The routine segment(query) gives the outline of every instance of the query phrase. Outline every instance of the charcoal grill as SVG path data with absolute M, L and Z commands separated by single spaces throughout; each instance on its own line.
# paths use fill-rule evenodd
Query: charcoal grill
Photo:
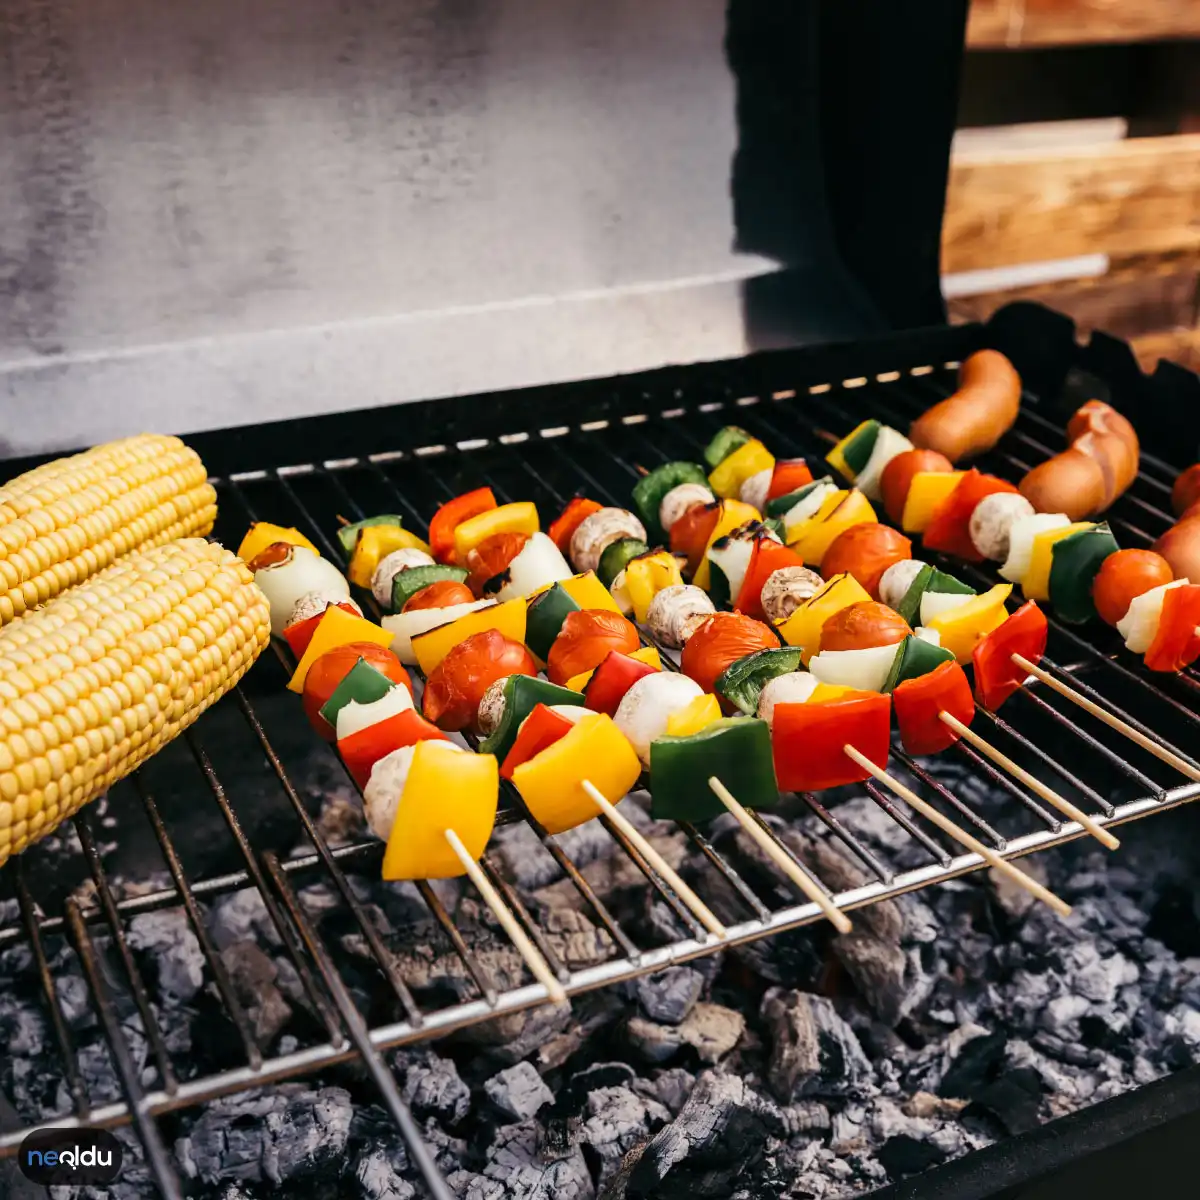
M 0 930 L 0 949 L 25 944 L 39 977 L 72 1109 L 39 1115 L 39 1125 L 134 1125 L 164 1195 L 181 1195 L 158 1123 L 168 1113 L 223 1096 L 359 1059 L 407 1142 L 433 1196 L 449 1195 L 380 1053 L 543 1002 L 542 984 L 497 987 L 432 887 L 418 886 L 433 920 L 460 957 L 473 994 L 439 1006 L 419 1006 L 393 965 L 352 884 L 356 875 L 379 871 L 379 842 L 331 843 L 314 822 L 295 779 L 297 756 L 315 747 L 280 738 L 281 721 L 298 719 L 282 693 L 288 662 L 276 646 L 237 689 L 172 747 L 168 784 L 147 768 L 115 788 L 109 803 L 136 815 L 142 834 L 124 828 L 123 839 L 157 846 L 173 885 L 118 899 L 102 861 L 94 810 L 74 822 L 94 890 L 90 899 L 68 894 L 40 869 L 38 848 L 11 863 L 0 886 L 19 903 L 20 921 Z M 639 468 L 696 455 L 717 427 L 736 420 L 781 454 L 817 457 L 866 414 L 902 425 L 952 389 L 955 363 L 983 344 L 1009 352 L 1029 383 L 1019 422 L 985 464 L 1012 478 L 1062 446 L 1062 414 L 1094 391 L 1137 416 L 1147 442 L 1138 480 L 1109 516 L 1124 545 L 1147 545 L 1167 526 L 1169 484 L 1200 435 L 1200 379 L 1165 365 L 1150 379 L 1138 372 L 1126 347 L 1100 336 L 1080 348 L 1062 318 L 1032 306 L 1018 306 L 981 326 L 921 331 L 849 345 L 783 352 L 553 388 L 461 398 L 192 437 L 220 491 L 219 538 L 233 545 L 252 518 L 297 525 L 334 557 L 336 520 L 397 507 L 417 530 L 442 499 L 487 482 L 501 499 L 532 498 L 549 514 L 577 491 L 624 505 Z M 1119 824 L 1172 809 L 1200 796 L 1200 788 L 1031 680 L 999 716 L 982 715 L 986 734 L 1104 823 Z M 236 1050 L 227 1067 L 181 1079 L 125 933 L 136 915 L 182 903 L 200 944 Z M 311 1040 L 286 1054 L 263 1055 L 206 928 L 202 905 L 246 885 L 258 890 L 318 1018 Z M 1122 652 L 1113 632 L 1097 623 L 1076 629 L 1052 620 L 1046 667 L 1186 758 L 1200 731 L 1200 673 L 1153 677 Z M 690 912 L 611 824 L 607 829 L 673 917 L 674 934 L 654 945 L 639 941 L 612 917 L 571 858 L 508 797 L 500 823 L 526 821 L 613 943 L 612 958 L 579 970 L 568 970 L 489 854 L 482 863 L 572 996 L 715 951 Z M 894 749 L 896 768 L 919 792 L 1006 857 L 1045 851 L 1082 835 L 960 742 L 953 784 L 934 760 L 919 762 Z M 869 782 L 864 790 L 926 857 L 915 869 L 883 860 L 839 821 L 836 804 L 807 794 L 798 801 L 819 819 L 827 840 L 860 865 L 867 882 L 837 893 L 801 862 L 840 907 L 850 910 L 979 869 L 982 859 L 949 850 L 935 831 Z M 67 937 L 84 970 L 123 1100 L 91 1103 L 49 964 L 48 943 Z M 683 826 L 734 907 L 720 913 L 732 942 L 746 942 L 820 920 L 819 908 L 801 897 L 782 905 L 763 898 L 699 829 Z M 298 890 L 322 879 L 369 950 L 387 1018 L 362 1015 L 343 977 L 344 953 L 320 938 Z M 275 805 L 312 851 L 290 858 L 256 838 L 262 791 L 224 765 L 238 745 L 267 772 Z M 193 870 L 176 797 L 191 787 L 220 819 L 228 866 L 218 871 Z M 150 1071 L 140 1075 L 114 1002 L 114 988 L 132 996 L 148 1038 Z M 1010 801 L 999 819 L 979 812 L 970 781 L 1003 791 Z M 29 1130 L 22 1126 L 0 1134 L 0 1153 L 11 1155 Z M 101 967 L 101 938 L 120 967 L 117 979 Z M 790 856 L 774 821 L 759 822 Z

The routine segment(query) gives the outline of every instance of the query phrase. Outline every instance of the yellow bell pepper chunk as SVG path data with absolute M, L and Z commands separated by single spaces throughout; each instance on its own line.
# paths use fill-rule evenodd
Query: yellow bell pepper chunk
M 661 659 L 656 647 L 643 647 L 628 656 L 633 659 L 651 666 L 656 670 L 661 670 Z M 584 691 L 594 672 L 595 668 L 570 678 L 565 685 L 568 689 L 581 693 Z
M 706 591 L 711 587 L 711 564 L 708 557 L 708 552 L 719 539 L 748 523 L 761 521 L 761 514 L 752 506 L 736 499 L 724 499 L 722 503 L 720 515 L 706 546 L 704 555 L 693 580 L 694 585 Z
M 430 546 L 415 534 L 396 525 L 376 525 L 363 527 L 358 533 L 347 574 L 350 581 L 361 588 L 370 588 L 374 573 L 380 561 L 389 554 L 397 550 L 413 548 L 430 554 Z
M 271 545 L 280 542 L 306 547 L 319 555 L 320 552 L 314 544 L 297 529 L 293 527 L 284 527 L 266 522 L 253 522 L 237 549 L 237 556 L 245 562 L 249 563 Z
M 764 470 L 772 469 L 776 460 L 759 439 L 751 439 L 721 461 L 708 477 L 709 486 L 716 497 L 724 499 L 737 497 L 743 482 Z
M 818 653 L 822 628 L 827 620 L 836 613 L 853 604 L 871 600 L 870 594 L 850 575 L 844 572 L 826 581 L 823 587 L 792 613 L 777 629 L 786 644 L 802 648 L 802 662 L 806 665 L 813 654 Z
M 709 693 L 695 698 L 682 709 L 669 715 L 665 735 L 672 736 L 687 736 L 698 732 L 722 718 L 720 705 L 715 695 Z
M 539 531 L 540 527 L 536 506 L 531 502 L 514 502 L 486 511 L 459 524 L 454 531 L 456 559 L 462 563 L 470 551 L 492 536 L 504 533 L 515 533 L 529 535 Z
M 446 830 L 454 830 L 471 859 L 480 859 L 494 827 L 499 793 L 499 774 L 496 756 L 462 751 L 444 741 L 430 740 L 417 743 L 404 789 L 398 803 L 382 866 L 382 878 L 386 881 L 453 878 L 465 874 L 465 869 L 446 839 Z
M 513 770 L 513 782 L 535 819 L 551 834 L 563 832 L 596 816 L 599 810 L 582 785 L 586 779 L 612 803 L 618 803 L 636 783 L 641 773 L 641 764 L 631 744 L 607 715 L 598 713 L 583 718 L 562 738 Z
M 854 481 L 855 473 L 851 470 L 844 457 L 844 447 L 848 444 L 870 423 L 869 419 L 861 422 L 848 434 L 840 440 L 826 456 L 825 461 L 847 480 Z
M 901 522 L 902 529 L 907 533 L 923 533 L 931 522 L 936 511 L 957 487 L 964 472 L 918 472 L 913 476 L 906 499 Z
M 928 628 L 939 632 L 942 647 L 952 652 L 961 664 L 970 661 L 977 642 L 1004 622 L 1008 614 L 1004 605 L 1012 591 L 1012 584 L 999 584 L 964 604 L 929 619 Z
M 807 703 L 817 703 L 842 699 L 846 695 L 856 690 L 844 685 L 836 685 L 823 682 L 818 682 L 817 686 L 809 697 Z
M 1052 553 L 1054 544 L 1073 534 L 1096 527 L 1094 522 L 1078 522 L 1047 530 L 1034 536 L 1032 543 L 1029 569 L 1021 582 L 1025 598 L 1044 602 L 1050 600 L 1049 583 L 1052 561 Z
M 792 548 L 808 565 L 819 568 L 830 545 L 841 533 L 855 525 L 877 522 L 876 512 L 861 491 L 855 490 L 839 491 L 828 497 L 816 516 L 801 526 L 795 541 L 788 540 Z
M 302 693 L 307 674 L 313 663 L 323 654 L 339 646 L 356 642 L 366 642 L 385 647 L 389 647 L 393 639 L 393 634 L 374 623 L 331 604 L 325 611 L 315 630 L 308 646 L 287 686 L 293 692 Z
M 621 611 L 619 606 L 592 570 L 560 582 L 562 588 L 581 609 L 604 609 L 616 612 Z
M 829 516 L 849 495 L 849 491 L 845 489 L 840 489 L 827 494 L 821 504 L 820 508 L 813 514 L 797 523 L 789 525 L 785 524 L 784 535 L 785 543 L 791 546 L 803 539 L 805 532 L 820 522 L 826 520 Z
M 683 583 L 678 561 L 671 552 L 664 551 L 635 559 L 625 567 L 625 588 L 633 605 L 636 622 L 643 624 L 646 620 L 651 602 L 658 593 L 668 587 Z
M 455 620 L 412 638 L 412 645 L 419 667 L 428 678 L 452 648 L 473 635 L 494 628 L 510 640 L 524 644 L 526 628 L 526 599 L 517 598 L 501 604 L 467 613 Z

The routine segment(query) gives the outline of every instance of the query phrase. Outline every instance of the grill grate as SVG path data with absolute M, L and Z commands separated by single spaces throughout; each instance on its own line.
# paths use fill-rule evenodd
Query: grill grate
M 311 813 L 300 783 L 316 739 L 281 735 L 303 719 L 281 687 L 291 666 L 276 644 L 243 685 L 164 754 L 169 770 L 157 783 L 153 763 L 115 789 L 110 801 L 146 827 L 172 882 L 170 887 L 118 899 L 98 849 L 94 811 L 74 820 L 94 895 L 34 902 L 54 890 L 35 875 L 38 851 L 15 861 L 0 881 L 16 899 L 20 919 L 0 931 L 0 950 L 25 944 L 47 1009 L 71 1112 L 38 1114 L 37 1125 L 134 1125 L 164 1195 L 181 1195 L 159 1120 L 190 1105 L 358 1060 L 395 1121 L 433 1195 L 449 1196 L 383 1056 L 382 1051 L 538 1004 L 545 990 L 531 981 L 508 987 L 491 976 L 473 941 L 430 884 L 416 886 L 432 920 L 458 958 L 472 995 L 422 1007 L 399 971 L 356 883 L 377 873 L 383 849 L 375 841 L 333 845 Z M 252 518 L 299 525 L 333 559 L 335 519 L 397 508 L 416 530 L 440 502 L 470 487 L 490 484 L 501 501 L 532 497 L 544 513 L 556 512 L 576 490 L 624 506 L 640 466 L 698 456 L 713 431 L 731 420 L 745 426 L 781 455 L 819 456 L 860 418 L 871 414 L 901 427 L 952 388 L 952 363 L 744 396 L 721 368 L 692 368 L 687 390 L 639 398 L 634 411 L 581 423 L 230 475 L 218 480 L 221 514 L 217 536 L 233 545 Z M 1139 747 L 1109 745 L 1104 727 L 1034 681 L 998 716 L 982 713 L 990 739 L 1049 779 L 1085 810 L 1116 824 L 1177 806 L 1200 793 Z M 611 958 L 571 970 L 488 853 L 482 866 L 572 995 L 716 950 L 693 916 L 614 826 L 598 818 L 671 915 L 675 934 L 651 944 L 620 925 L 563 846 L 533 821 L 509 787 L 499 823 L 526 822 L 611 944 Z M 237 1047 L 227 1067 L 182 1078 L 126 932 L 137 915 L 182 904 Z M 312 1011 L 312 1037 L 289 1052 L 265 1056 L 206 924 L 206 905 L 246 886 L 256 890 Z M 1160 680 L 1113 658 L 1116 637 L 1106 628 L 1070 629 L 1052 620 L 1047 669 L 1172 748 L 1197 744 L 1200 678 L 1195 671 Z M 1013 857 L 1061 844 L 1081 834 L 961 742 L 949 756 L 955 772 L 896 753 L 899 774 L 998 851 Z M 866 882 L 834 897 L 841 908 L 855 908 L 976 870 L 981 858 L 954 852 L 873 782 L 862 789 L 926 860 L 916 867 L 882 860 L 817 796 L 798 797 L 827 840 L 864 869 Z M 765 900 L 702 830 L 681 826 L 721 887 L 730 943 L 747 942 L 820 919 L 816 904 Z M 122 1100 L 91 1098 L 50 964 L 65 937 L 84 973 L 110 1052 Z M 364 1017 L 346 980 L 344 954 L 321 936 L 302 894 L 305 886 L 323 882 L 366 949 L 381 999 Z M 1146 545 L 1171 522 L 1166 507 L 1173 469 L 1147 454 L 1138 481 L 1109 517 L 1124 545 Z M 1053 453 L 1062 435 L 1029 395 L 1017 427 L 986 465 L 1012 478 Z M 219 872 L 193 866 L 196 851 L 176 823 L 187 792 L 216 814 L 228 856 Z M 257 807 L 264 794 L 312 849 L 289 858 L 265 832 Z M 117 992 L 137 1012 L 148 1047 L 146 1070 L 139 1069 L 118 1010 Z M 1014 801 L 997 817 L 978 811 L 981 788 Z M 0 1133 L 0 1153 L 12 1154 L 29 1129 Z M 762 827 L 798 863 L 774 821 L 754 815 Z M 983 571 L 952 563 L 952 569 L 990 583 Z M 262 768 L 250 787 L 248 762 Z M 798 865 L 828 891 L 809 864 Z

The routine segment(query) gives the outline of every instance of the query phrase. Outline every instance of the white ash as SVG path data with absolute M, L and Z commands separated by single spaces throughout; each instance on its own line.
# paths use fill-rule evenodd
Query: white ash
M 484 1083 L 484 1094 L 504 1120 L 511 1121 L 520 1121 L 534 1116 L 541 1107 L 554 1101 L 554 1096 L 534 1066 L 525 1060 L 499 1071 Z
M 204 984 L 205 964 L 198 940 L 182 907 L 138 914 L 130 923 L 126 939 L 131 948 L 146 955 L 154 965 L 160 993 L 167 1003 L 184 1004 L 191 1000 Z

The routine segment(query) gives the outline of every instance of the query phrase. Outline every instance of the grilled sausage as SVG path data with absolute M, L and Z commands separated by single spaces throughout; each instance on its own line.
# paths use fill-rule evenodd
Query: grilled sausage
M 981 350 L 967 358 L 960 368 L 958 389 L 953 395 L 935 405 L 913 423 L 909 436 L 915 446 L 940 452 L 953 462 L 978 455 L 990 449 L 1013 425 L 1018 414 L 1021 394 L 1021 380 L 1016 370 L 1005 356 L 994 350 Z

